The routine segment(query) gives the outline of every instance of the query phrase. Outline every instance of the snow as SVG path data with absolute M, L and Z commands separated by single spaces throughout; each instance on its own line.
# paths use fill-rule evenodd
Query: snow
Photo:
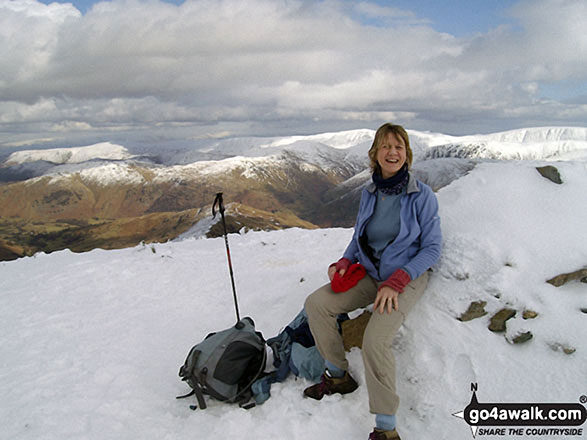
M 363 129 L 362 129 L 330 133 L 323 133 L 315 135 L 303 136 L 294 136 L 279 138 L 267 144 L 260 146 L 263 148 L 281 147 L 282 146 L 291 145 L 301 141 L 323 144 L 336 149 L 345 149 L 356 146 L 357 144 L 368 143 L 369 145 L 372 143 L 375 130 Z
M 442 157 L 453 157 L 483 159 L 510 160 L 573 160 L 587 157 L 587 128 L 579 127 L 536 127 L 483 135 L 451 136 L 433 133 L 410 132 L 415 157 L 419 158 Z
M 145 182 L 145 177 L 133 167 L 127 164 L 109 163 L 100 166 L 82 170 L 80 172 L 81 179 L 87 182 L 96 182 L 104 186 L 118 184 L 116 183 L 127 184 L 141 184 Z
M 6 165 L 13 165 L 39 161 L 45 161 L 57 164 L 73 164 L 85 162 L 96 159 L 117 160 L 123 160 L 131 158 L 131 155 L 125 147 L 107 142 L 103 142 L 94 145 L 82 147 L 62 148 L 39 150 L 25 150 L 17 151 L 11 154 L 6 161 Z
M 50 177 L 49 184 L 56 184 L 60 182 L 67 182 L 72 175 L 78 174 L 85 183 L 91 183 L 102 186 L 121 184 L 142 184 L 146 182 L 144 176 L 132 164 L 120 162 L 94 162 L 92 163 L 82 163 L 69 165 L 63 165 L 55 168 L 53 172 L 48 174 Z M 26 181 L 27 184 L 31 184 L 43 179 L 43 177 L 37 177 Z
M 253 179 L 260 179 L 267 169 L 274 167 L 279 164 L 279 160 L 273 156 L 265 157 L 254 157 L 252 158 L 238 156 L 216 161 L 200 161 L 185 165 L 177 165 L 169 167 L 163 167 L 154 169 L 155 175 L 153 181 L 157 183 L 162 182 L 193 178 L 193 176 L 208 176 L 213 177 L 222 176 L 226 176 L 235 171 L 240 171 L 243 177 Z
M 301 397 L 308 381 L 292 378 L 272 386 L 270 400 L 250 410 L 209 400 L 209 409 L 190 411 L 189 400 L 174 400 L 187 389 L 176 374 L 190 347 L 210 332 L 232 326 L 235 318 L 223 239 L 183 238 L 171 242 L 110 251 L 97 249 L 83 254 L 62 251 L 0 263 L 0 396 L 0 438 L 25 440 L 78 438 L 89 439 L 201 439 L 222 438 L 287 439 L 367 438 L 374 421 L 368 410 L 360 351 L 354 348 L 349 355 L 351 371 L 361 385 L 355 393 L 313 401 Z M 483 162 L 438 192 L 444 242 L 443 254 L 432 275 L 426 294 L 408 317 L 393 343 L 397 361 L 397 385 L 402 399 L 397 417 L 401 439 L 472 439 L 469 425 L 451 414 L 463 410 L 471 399 L 470 383 L 477 383 L 479 402 L 545 402 L 576 403 L 587 391 L 587 342 L 585 335 L 587 296 L 585 284 L 575 282 L 556 288 L 544 282 L 554 276 L 587 266 L 586 202 L 587 160 L 566 161 L 517 161 Z M 299 312 L 307 295 L 327 281 L 326 267 L 341 256 L 353 230 L 336 228 L 319 230 L 294 229 L 228 235 L 241 314 L 252 316 L 266 338 L 274 336 Z M 489 316 L 504 306 L 516 308 L 517 316 L 508 322 L 506 335 L 488 331 Z M 467 323 L 456 320 L 472 301 L 486 300 L 488 315 Z M 559 186 L 541 177 L 534 167 L 550 163 L 559 169 L 564 183 Z M 520 331 L 531 331 L 534 339 L 518 346 L 507 342 Z M 527 308 L 540 313 L 535 320 L 523 320 L 520 313 Z M 560 348 L 573 347 L 577 351 L 567 356 Z

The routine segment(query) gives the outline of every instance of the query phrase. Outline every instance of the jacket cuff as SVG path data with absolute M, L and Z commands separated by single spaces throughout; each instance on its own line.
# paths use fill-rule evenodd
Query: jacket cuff
M 397 269 L 391 276 L 380 285 L 379 290 L 383 287 L 387 286 L 400 293 L 402 293 L 411 280 L 411 279 L 408 273 L 402 269 Z

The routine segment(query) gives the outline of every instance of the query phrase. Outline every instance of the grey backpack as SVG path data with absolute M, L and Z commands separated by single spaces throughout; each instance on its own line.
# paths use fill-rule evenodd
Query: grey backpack
M 266 343 L 261 333 L 256 331 L 254 322 L 251 318 L 247 317 L 241 320 L 234 326 L 225 330 L 209 334 L 204 340 L 193 347 L 188 354 L 184 364 L 179 371 L 179 375 L 192 389 L 191 393 L 177 398 L 183 398 L 195 394 L 200 408 L 205 410 L 206 406 L 204 393 L 218 400 L 233 403 L 238 403 L 245 408 L 252 395 L 251 386 L 260 376 L 265 368 L 266 360 Z M 198 408 L 192 405 L 192 409 Z

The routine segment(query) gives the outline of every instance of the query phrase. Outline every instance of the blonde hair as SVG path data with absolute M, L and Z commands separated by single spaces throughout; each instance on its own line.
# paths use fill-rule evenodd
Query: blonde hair
M 370 164 L 372 171 L 381 174 L 381 168 L 377 160 L 377 154 L 380 147 L 387 135 L 394 134 L 399 139 L 403 140 L 406 150 L 406 162 L 408 165 L 408 169 L 411 168 L 413 158 L 413 154 L 410 146 L 409 137 L 406 131 L 402 126 L 389 123 L 384 123 L 376 132 L 373 143 L 368 153 L 368 156 L 370 160 Z

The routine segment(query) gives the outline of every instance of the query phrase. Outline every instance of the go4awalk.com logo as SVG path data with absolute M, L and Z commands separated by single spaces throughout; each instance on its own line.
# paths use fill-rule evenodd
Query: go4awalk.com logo
M 579 398 L 580 403 L 480 403 L 477 399 L 476 392 L 478 387 L 476 383 L 471 384 L 472 397 L 470 402 L 464 410 L 453 414 L 454 416 L 464 419 L 471 429 L 474 438 L 478 435 L 543 437 L 552 438 L 558 436 L 568 437 L 573 436 L 582 437 L 584 433 L 583 425 L 587 419 L 587 411 L 584 405 L 587 401 L 587 396 L 583 395 Z

